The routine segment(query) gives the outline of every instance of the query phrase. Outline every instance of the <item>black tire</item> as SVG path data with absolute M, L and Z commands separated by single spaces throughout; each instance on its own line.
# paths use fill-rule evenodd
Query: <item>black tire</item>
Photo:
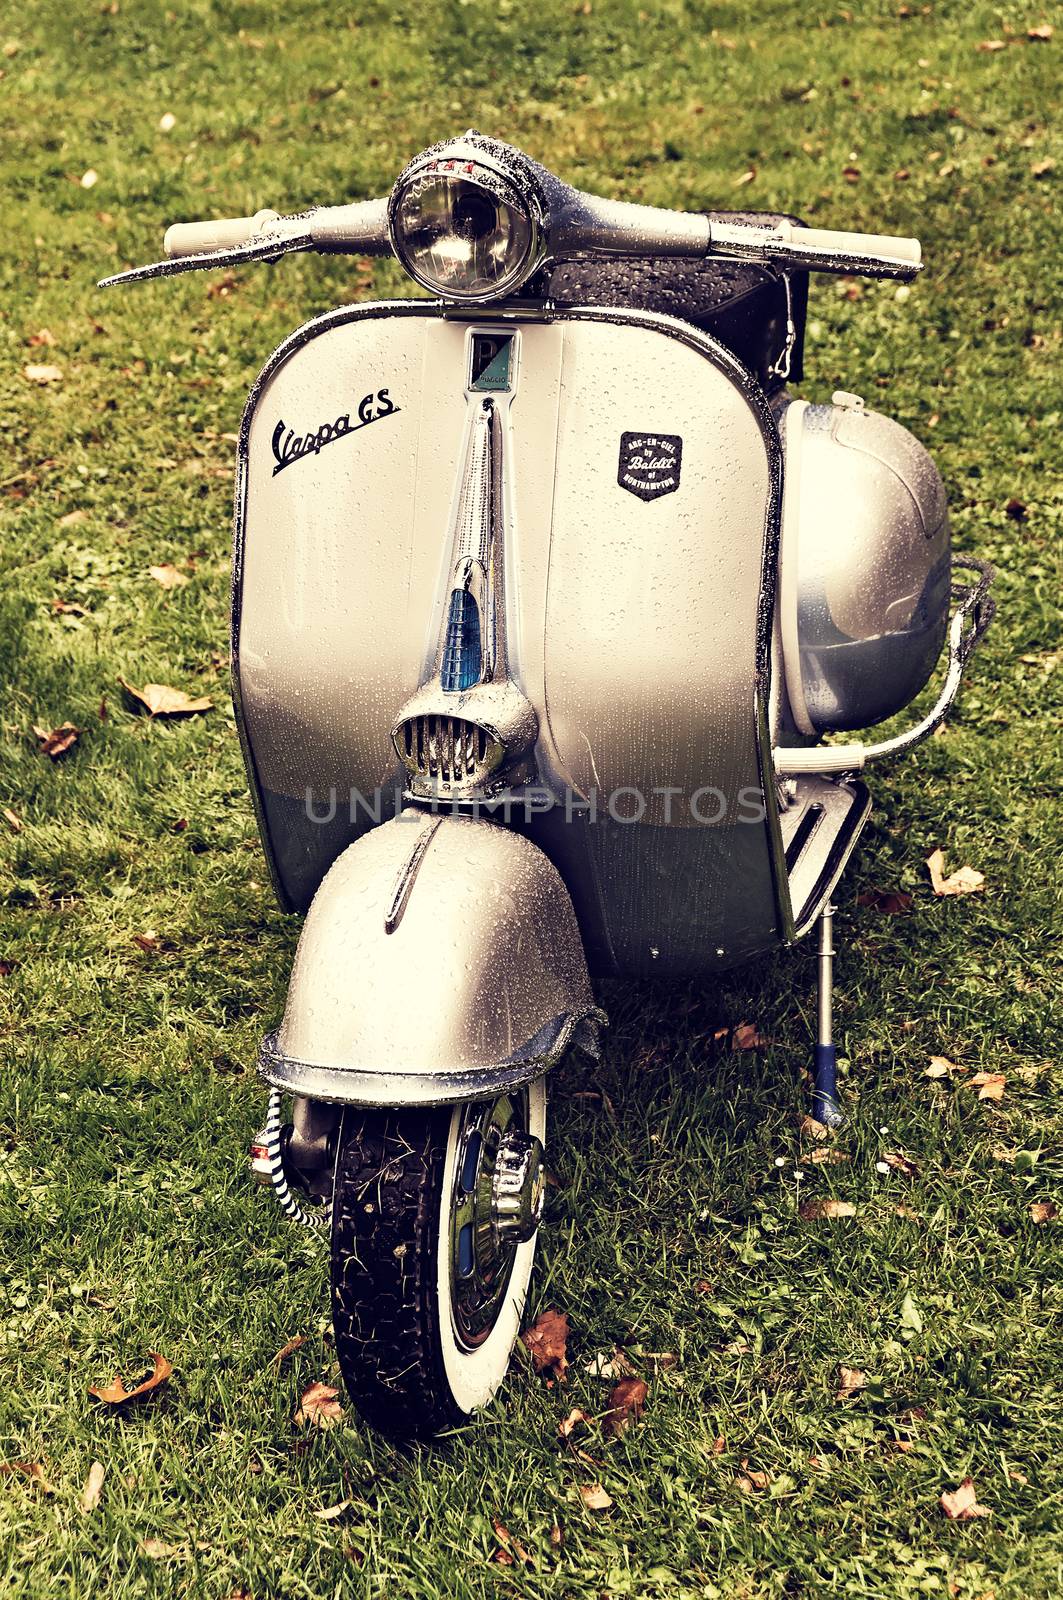
M 436 1432 L 461 1418 L 448 1401 L 440 1373 L 435 1261 L 443 1165 L 452 1112 L 446 1109 L 423 1111 L 346 1112 L 342 1122 L 336 1169 L 331 1248 L 332 1313 L 339 1361 L 348 1393 L 367 1422 L 383 1431 L 400 1435 Z
M 453 1330 L 442 1322 L 451 1292 L 444 1264 L 450 1253 L 440 1248 L 441 1217 L 449 1218 L 455 1154 L 463 1119 L 477 1108 L 347 1110 L 342 1120 L 337 1153 L 331 1239 L 331 1301 L 337 1352 L 346 1389 L 364 1419 L 383 1433 L 400 1438 L 427 1437 L 463 1421 L 494 1392 L 502 1378 L 516 1332 L 531 1269 L 534 1241 L 517 1247 L 497 1321 L 482 1349 L 463 1356 L 456 1348 Z M 545 1094 L 541 1089 L 540 1127 L 545 1133 Z

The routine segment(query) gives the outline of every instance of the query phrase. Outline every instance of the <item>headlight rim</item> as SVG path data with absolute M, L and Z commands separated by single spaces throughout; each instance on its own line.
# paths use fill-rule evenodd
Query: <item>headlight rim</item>
M 548 232 L 548 207 L 529 160 L 522 153 L 500 145 L 507 159 L 503 159 L 485 142 L 468 138 L 438 144 L 419 153 L 403 169 L 392 188 L 388 201 L 387 222 L 392 249 L 403 270 L 416 282 L 446 302 L 477 304 L 503 300 L 521 289 L 545 261 Z M 443 176 L 450 165 L 456 168 L 470 164 L 485 169 L 526 211 L 530 228 L 530 240 L 518 267 L 499 284 L 493 284 L 481 291 L 460 293 L 444 289 L 416 269 L 408 255 L 398 223 L 398 211 L 412 182 L 437 168 Z

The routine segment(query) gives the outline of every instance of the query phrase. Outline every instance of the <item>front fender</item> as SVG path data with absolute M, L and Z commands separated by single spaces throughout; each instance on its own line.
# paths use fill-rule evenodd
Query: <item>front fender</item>
M 494 822 L 451 815 L 436 816 L 409 809 L 357 840 L 336 860 L 314 896 L 299 942 L 283 1022 L 263 1043 L 258 1068 L 268 1083 L 302 1097 L 361 1105 L 441 1104 L 486 1096 L 528 1081 L 554 1065 L 572 1041 L 596 1048 L 598 1025 L 606 1019 L 595 1007 L 573 906 L 559 872 L 531 841 Z

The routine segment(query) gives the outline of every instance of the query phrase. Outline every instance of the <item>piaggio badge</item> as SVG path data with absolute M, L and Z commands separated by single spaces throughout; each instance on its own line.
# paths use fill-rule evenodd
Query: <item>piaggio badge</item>
M 621 435 L 618 474 L 618 485 L 647 502 L 674 491 L 679 487 L 682 450 L 682 438 L 678 436 L 641 432 L 625 432 Z

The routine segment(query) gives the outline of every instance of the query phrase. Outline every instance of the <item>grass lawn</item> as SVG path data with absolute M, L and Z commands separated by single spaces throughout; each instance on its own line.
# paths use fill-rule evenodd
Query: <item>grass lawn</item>
M 48 1486 L 16 1469 L 0 1475 L 0 1591 L 6 1597 L 271 1596 L 860 1597 L 1033 1600 L 1063 1592 L 1059 1224 L 1034 1224 L 1030 1204 L 1061 1199 L 1058 951 L 1060 273 L 1058 217 L 1063 141 L 1047 120 L 1058 99 L 1063 38 L 1028 40 L 1051 7 L 950 0 L 826 5 L 437 0 L 354 6 L 238 0 L 39 0 L 6 8 L 0 27 L 5 247 L 0 260 L 0 564 L 0 1225 L 3 1239 L 0 1461 L 42 1464 Z M 604 1073 L 562 1068 L 554 1084 L 550 1159 L 558 1175 L 530 1308 L 562 1308 L 572 1321 L 570 1381 L 549 1389 L 519 1361 L 491 1412 L 435 1449 L 399 1453 L 353 1420 L 309 1438 L 291 1419 L 308 1383 L 335 1380 L 322 1252 L 250 1184 L 244 1152 L 264 1102 L 252 1065 L 260 1033 L 277 1019 L 299 926 L 276 910 L 260 853 L 228 697 L 226 650 L 232 437 L 254 372 L 288 329 L 336 302 L 403 291 L 395 267 L 309 260 L 99 294 L 96 277 L 159 256 L 165 222 L 381 194 L 412 151 L 471 124 L 514 140 L 580 186 L 665 205 L 795 210 L 819 225 L 920 234 L 929 267 L 906 298 L 890 285 L 813 282 L 805 394 L 855 388 L 933 448 L 949 487 L 956 544 L 997 563 L 1000 612 L 950 726 L 893 777 L 875 778 L 875 816 L 840 899 L 838 1029 L 847 1057 L 845 1163 L 812 1163 L 797 1134 L 815 971 L 810 943 L 709 986 L 604 994 L 613 1018 Z M 601 1414 L 609 1391 L 584 1365 L 618 1343 L 678 1358 L 653 1372 L 645 1418 L 620 1441 L 586 1432 L 583 1459 L 557 1437 L 570 1407 Z M 175 1366 L 160 1399 L 122 1417 L 90 1400 L 86 1386 L 144 1370 L 154 1349 Z M 210 695 L 212 712 L 167 725 L 136 714 L 117 677 Z M 984 893 L 936 900 L 922 864 L 934 845 L 986 874 Z M 938 1498 L 970 1474 L 988 1518 L 947 1522 Z M 713 1031 L 751 1020 L 771 1042 L 763 1051 L 724 1051 Z M 800 1196 L 852 1201 L 848 1220 L 801 1221 Z M 78 744 L 52 762 L 31 732 L 71 721 Z M 907 916 L 856 904 L 869 887 L 911 892 Z M 530 1560 L 501 1564 L 493 1516 L 523 1543 Z M 92 1462 L 107 1469 L 98 1508 L 80 1509 Z M 1000 1102 L 978 1098 L 978 1071 L 1007 1075 Z M 839 1401 L 839 1366 L 866 1372 L 867 1386 Z M 600 1480 L 614 1505 L 587 1510 L 577 1487 Z M 190 580 L 167 591 L 147 570 L 168 563 Z M 59 381 L 27 380 L 28 364 L 59 367 Z M 932 1053 L 967 1070 L 928 1078 Z

